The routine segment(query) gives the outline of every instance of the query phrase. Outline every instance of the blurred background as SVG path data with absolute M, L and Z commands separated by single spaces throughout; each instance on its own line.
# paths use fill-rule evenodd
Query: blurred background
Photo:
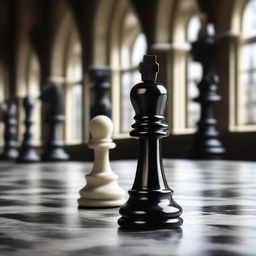
M 218 93 L 222 99 L 214 105 L 214 114 L 221 140 L 226 150 L 223 158 L 233 160 L 256 160 L 256 6 L 256 0 L 105 0 L 0 0 L 0 103 L 13 102 L 17 107 L 17 139 L 20 144 L 24 130 L 24 111 L 22 107 L 22 99 L 27 95 L 37 99 L 41 89 L 49 82 L 56 82 L 63 88 L 65 120 L 61 135 L 67 151 L 73 160 L 91 160 L 92 154 L 85 145 L 89 140 L 89 125 L 92 107 L 96 100 L 93 77 L 90 73 L 91 68 L 108 69 L 110 73 L 107 85 L 103 88 L 105 100 L 112 106 L 111 117 L 114 124 L 114 137 L 117 147 L 111 154 L 112 159 L 123 159 L 136 158 L 137 142 L 129 136 L 134 115 L 129 96 L 131 87 L 140 81 L 138 66 L 144 54 L 156 54 L 160 69 L 158 80 L 168 88 L 169 97 L 166 112 L 166 120 L 169 125 L 170 137 L 163 139 L 163 156 L 170 158 L 188 158 L 200 113 L 200 105 L 192 100 L 200 94 L 197 85 L 202 78 L 202 65 L 194 60 L 191 55 L 191 43 L 197 40 L 201 31 L 214 38 L 216 46 L 210 69 L 219 76 Z M 33 131 L 34 143 L 40 149 L 45 140 L 43 108 L 40 101 L 36 100 Z M 0 145 L 3 146 L 3 122 L 0 124 Z

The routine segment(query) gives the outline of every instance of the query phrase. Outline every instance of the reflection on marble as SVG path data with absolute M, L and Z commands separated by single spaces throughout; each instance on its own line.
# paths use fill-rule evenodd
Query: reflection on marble
M 0 162 L 0 255 L 17 255 L 22 256 L 49 255 L 103 255 L 120 256 L 125 255 L 138 256 L 150 255 L 155 256 L 166 255 L 189 256 L 219 256 L 256 255 L 254 244 L 256 240 L 256 162 L 198 161 L 165 160 L 164 164 L 168 183 L 175 192 L 174 197 L 177 202 L 182 205 L 184 211 L 183 215 L 184 223 L 181 229 L 138 232 L 128 232 L 118 229 L 117 221 L 119 217 L 118 208 L 91 210 L 78 210 L 77 206 L 78 192 L 84 185 L 84 175 L 91 168 L 91 163 L 56 163 L 27 165 L 17 165 L 13 163 Z M 137 161 L 112 161 L 112 168 L 119 175 L 121 186 L 127 191 L 132 185 Z

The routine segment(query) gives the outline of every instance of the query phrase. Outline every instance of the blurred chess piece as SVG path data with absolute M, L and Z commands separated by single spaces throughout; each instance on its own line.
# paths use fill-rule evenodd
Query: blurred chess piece
M 60 85 L 55 83 L 51 83 L 44 87 L 41 92 L 40 99 L 44 102 L 48 104 L 49 109 L 46 115 L 45 121 L 48 125 L 49 131 L 49 135 L 45 144 L 43 153 L 42 158 L 43 161 L 65 161 L 69 160 L 69 156 L 64 150 L 64 145 L 63 141 L 61 137 L 62 133 L 61 132 L 61 125 L 64 121 L 64 100 L 63 91 Z
M 110 77 L 110 69 L 107 67 L 95 67 L 90 69 L 90 76 L 92 81 L 94 81 L 93 87 L 91 89 L 94 93 L 94 102 L 91 109 L 91 119 L 96 116 L 99 115 L 103 115 L 107 116 L 111 118 L 112 107 L 108 97 L 108 93 L 110 89 L 110 85 L 109 81 Z
M 0 156 L 1 161 L 2 160 L 13 160 L 17 158 L 18 156 L 17 145 L 16 138 L 17 134 L 17 130 L 16 125 L 17 127 L 16 109 L 16 105 L 14 104 L 7 104 L 2 107 L 2 111 L 4 126 L 4 144 L 3 151 Z
M 23 141 L 21 146 L 17 160 L 18 163 L 32 163 L 39 162 L 40 158 L 36 151 L 34 146 L 33 145 L 33 136 L 31 128 L 33 124 L 32 116 L 33 106 L 34 108 L 34 103 L 31 97 L 27 96 L 23 98 L 23 105 L 25 113 L 25 118 L 24 122 L 25 128 L 25 132 L 23 137 Z
M 92 137 L 91 143 L 88 146 L 94 150 L 94 164 L 92 169 L 90 173 L 86 177 L 87 183 L 85 187 L 80 191 L 80 197 L 78 200 L 79 208 L 85 208 L 90 207 L 94 208 L 109 207 L 118 207 L 122 205 L 125 201 L 125 191 L 117 184 L 118 176 L 114 174 L 111 168 L 109 158 L 109 149 L 113 149 L 116 145 L 113 142 L 111 138 L 113 130 L 113 125 L 111 119 L 106 116 L 100 115 L 93 118 L 90 123 L 90 130 Z
M 197 130 L 194 136 L 194 143 L 191 150 L 191 157 L 195 159 L 222 159 L 225 152 L 225 148 L 223 147 L 217 127 L 217 121 L 214 115 L 213 105 L 221 100 L 221 98 L 217 93 L 219 79 L 217 75 L 211 72 L 211 68 L 212 60 L 215 54 L 216 44 L 214 37 L 210 36 L 206 31 L 206 24 L 203 25 L 198 40 L 192 43 L 192 48 L 191 53 L 193 57 L 194 61 L 201 63 L 203 70 L 203 75 L 202 80 L 198 83 L 199 95 L 193 100 L 200 104 L 201 112 L 200 119 L 197 124 Z

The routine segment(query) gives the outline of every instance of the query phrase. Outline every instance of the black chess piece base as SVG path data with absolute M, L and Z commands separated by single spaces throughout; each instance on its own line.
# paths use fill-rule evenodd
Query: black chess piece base
M 65 161 L 68 161 L 70 159 L 68 154 L 66 153 L 65 152 L 62 147 L 51 147 L 50 149 L 45 151 L 45 152 L 42 156 L 42 160 L 46 162 Z
M 172 196 L 172 191 L 168 189 L 160 189 L 162 190 L 148 191 L 144 191 L 130 190 L 129 193 L 130 197 L 125 205 L 121 207 L 120 212 L 122 216 L 118 221 L 119 227 L 129 230 L 145 230 L 160 229 L 177 228 L 181 226 L 183 222 L 182 218 L 178 217 L 183 213 L 181 207 L 173 201 Z
M 40 158 L 38 154 L 37 154 L 33 148 L 29 148 L 29 149 L 22 151 L 25 152 L 18 157 L 16 162 L 19 163 L 35 163 L 40 162 Z
M 207 159 L 218 160 L 223 159 L 223 155 L 225 152 L 225 150 L 218 138 L 209 138 L 201 136 L 199 135 L 201 134 L 197 133 L 195 134 L 196 140 L 196 141 L 192 151 L 191 150 L 191 155 L 193 159 L 199 159 L 197 160 Z
M 0 156 L 0 160 L 13 160 L 17 159 L 18 155 L 18 152 L 16 148 L 11 148 L 9 149 L 4 151 Z

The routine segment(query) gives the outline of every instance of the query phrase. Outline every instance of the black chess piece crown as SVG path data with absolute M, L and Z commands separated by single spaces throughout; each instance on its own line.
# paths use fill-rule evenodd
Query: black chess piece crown
M 39 162 L 40 158 L 36 151 L 34 146 L 33 143 L 33 136 L 31 128 L 32 128 L 33 122 L 32 117 L 32 113 L 34 105 L 34 103 L 31 97 L 30 96 L 26 96 L 23 100 L 23 105 L 25 113 L 25 121 L 24 119 L 25 130 L 23 138 L 23 141 L 20 149 L 19 154 L 17 161 L 17 162 L 22 163 L 32 163 Z
M 182 209 L 172 198 L 173 191 L 168 186 L 165 176 L 162 162 L 160 146 L 160 138 L 168 136 L 168 125 L 166 124 L 163 116 L 167 99 L 167 92 L 164 86 L 156 82 L 156 78 L 159 66 L 156 60 L 156 56 L 146 55 L 140 65 L 139 69 L 142 75 L 142 82 L 135 85 L 132 89 L 130 95 L 132 104 L 136 113 L 134 118 L 135 122 L 132 126 L 133 130 L 130 133 L 131 136 L 138 137 L 139 151 L 137 167 L 135 180 L 132 188 L 129 192 L 129 198 L 125 205 L 121 206 L 120 213 L 122 217 L 118 220 L 118 224 L 124 229 L 138 230 L 166 228 L 175 228 L 181 226 L 183 221 L 180 217 Z

